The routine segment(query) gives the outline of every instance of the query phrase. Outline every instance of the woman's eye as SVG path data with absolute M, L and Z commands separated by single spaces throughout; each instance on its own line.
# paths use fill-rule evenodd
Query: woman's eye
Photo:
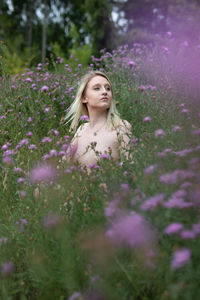
M 95 87 L 94 90 L 98 90 L 99 88 L 100 87 Z
M 112 89 L 109 87 L 105 88 L 109 91 Z

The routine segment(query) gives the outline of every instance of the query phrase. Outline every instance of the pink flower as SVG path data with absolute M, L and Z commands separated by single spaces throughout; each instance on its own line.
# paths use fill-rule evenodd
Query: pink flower
M 174 252 L 173 255 L 172 259 L 171 266 L 173 269 L 177 269 L 181 267 L 186 264 L 190 260 L 191 254 L 190 250 L 187 248 L 181 248 L 181 249 Z

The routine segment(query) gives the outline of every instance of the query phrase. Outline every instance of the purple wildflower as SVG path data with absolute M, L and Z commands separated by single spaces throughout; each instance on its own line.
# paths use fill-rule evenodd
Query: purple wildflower
M 180 235 L 182 237 L 180 238 L 187 239 L 194 239 L 196 236 L 195 232 L 191 230 L 183 230 Z
M 176 125 L 172 128 L 172 132 L 176 132 L 181 130 L 181 127 L 177 125 Z
M 44 217 L 43 222 L 43 227 L 46 228 L 55 228 L 59 222 L 60 221 L 60 217 L 59 216 L 52 213 L 49 213 L 48 215 Z
M 1 268 L 1 275 L 4 277 L 6 277 L 13 273 L 15 269 L 13 262 L 9 261 L 2 263 Z
M 134 61 L 130 60 L 128 63 L 129 65 L 133 67 L 137 65 L 136 64 Z
M 89 117 L 86 115 L 82 115 L 80 118 L 81 121 L 89 121 Z
M 143 246 L 151 244 L 154 241 L 155 237 L 154 233 L 152 229 L 148 223 L 144 220 L 142 216 L 132 211 L 132 212 L 127 215 L 118 217 L 112 225 L 106 232 L 106 237 L 107 237 L 112 240 L 115 244 L 121 245 L 125 245 L 133 247 Z
M 11 166 L 12 164 L 12 157 L 10 156 L 4 156 L 3 159 L 3 164 L 4 162 L 7 166 Z
M 173 269 L 177 269 L 181 267 L 186 264 L 190 260 L 191 254 L 190 250 L 187 248 L 182 248 L 180 249 L 175 251 L 173 254 L 171 265 L 171 266 Z
M 8 239 L 7 237 L 3 237 L 1 238 L 0 239 L 0 246 L 3 244 L 7 243 Z
M 122 183 L 120 186 L 121 190 L 128 193 L 130 192 L 130 188 L 128 184 L 126 183 Z
M 188 154 L 189 154 L 195 150 L 191 148 L 188 149 L 186 149 L 179 151 L 173 151 L 173 153 L 180 157 L 183 157 L 187 155 Z
M 151 122 L 152 120 L 153 119 L 149 116 L 147 116 L 143 118 L 143 122 L 145 123 L 146 122 Z
M 105 216 L 110 217 L 112 217 L 118 214 L 119 214 L 120 210 L 118 206 L 119 206 L 120 202 L 119 200 L 115 200 L 111 202 L 110 202 L 106 208 L 105 209 Z
M 47 143 L 52 142 L 52 139 L 50 137 L 46 137 L 42 139 L 41 142 L 43 143 Z
M 40 90 L 42 92 L 50 90 L 49 89 L 49 87 L 45 85 L 43 86 L 42 86 Z
M 156 164 L 152 165 L 150 165 L 150 166 L 144 169 L 144 174 L 151 174 L 157 169 L 158 165 Z
M 31 144 L 31 146 L 30 144 L 28 148 L 31 150 L 37 149 L 37 146 L 33 144 Z
M 33 185 L 34 184 L 38 183 L 43 182 L 47 183 L 56 179 L 57 175 L 57 173 L 53 165 L 50 165 L 44 164 L 32 169 L 32 171 L 30 173 L 30 181 Z
M 169 235 L 178 233 L 183 227 L 184 226 L 180 223 L 172 223 L 166 227 L 164 231 L 165 233 Z
M 140 209 L 145 211 L 147 210 L 151 210 L 155 209 L 158 205 L 161 205 L 164 198 L 164 194 L 162 193 L 160 194 L 158 194 L 146 200 L 140 207 Z
M 166 136 L 166 134 L 163 129 L 157 129 L 154 133 L 154 137 L 156 138 L 161 137 L 161 138 L 165 136 Z
M 32 136 L 32 132 L 31 131 L 27 133 L 27 137 L 31 137 Z
M 18 178 L 17 182 L 20 183 L 25 182 L 25 178 L 19 177 L 21 178 Z
M 75 292 L 67 299 L 70 300 L 77 300 L 81 299 L 82 296 L 80 292 Z
M 110 159 L 111 158 L 109 154 L 103 153 L 105 154 L 100 154 L 99 158 L 100 157 L 102 159 Z

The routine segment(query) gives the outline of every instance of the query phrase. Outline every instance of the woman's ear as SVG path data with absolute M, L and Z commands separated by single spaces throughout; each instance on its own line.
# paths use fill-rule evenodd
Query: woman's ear
M 82 103 L 88 103 L 88 98 L 87 97 L 83 97 L 82 99 Z

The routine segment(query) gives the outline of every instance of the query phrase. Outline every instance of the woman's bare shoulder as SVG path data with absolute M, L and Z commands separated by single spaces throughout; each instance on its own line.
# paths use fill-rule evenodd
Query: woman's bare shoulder
M 88 126 L 88 122 L 85 123 L 80 125 L 74 135 L 74 139 L 75 138 L 79 137 L 80 134 L 85 131 L 85 130 Z

